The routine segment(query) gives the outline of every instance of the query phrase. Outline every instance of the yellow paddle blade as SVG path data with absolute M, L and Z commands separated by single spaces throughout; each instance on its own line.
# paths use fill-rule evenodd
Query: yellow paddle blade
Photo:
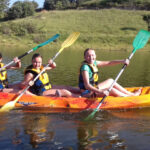
M 79 32 L 74 32 L 62 43 L 61 47 L 64 48 L 68 47 L 74 43 L 76 41 L 80 34 Z
M 70 46 L 76 41 L 80 34 L 79 32 L 74 32 L 62 43 L 61 48 L 52 59 L 53 62 L 55 59 L 65 48 Z
M 7 112 L 14 108 L 15 106 L 15 105 L 14 101 L 10 101 L 12 102 L 9 102 L 5 105 L 2 107 L 1 106 L 0 112 Z
M 14 108 L 17 101 L 18 101 L 20 97 L 19 95 L 16 99 L 7 103 L 0 108 L 0 112 L 7 112 Z
M 55 58 L 62 52 L 64 48 L 68 47 L 74 43 L 76 41 L 80 34 L 79 32 L 74 32 L 62 43 L 61 48 L 56 54 L 53 58 L 52 60 L 54 61 Z M 11 101 L 7 103 L 2 107 L 0 108 L 0 112 L 7 112 L 12 109 L 14 108 L 16 103 L 25 92 L 30 86 L 27 87 L 27 88 L 23 90 L 19 96 L 13 101 Z M 34 80 L 36 79 L 41 75 L 44 70 L 43 68 L 43 71 L 42 70 Z M 48 63 L 47 67 L 49 65 Z

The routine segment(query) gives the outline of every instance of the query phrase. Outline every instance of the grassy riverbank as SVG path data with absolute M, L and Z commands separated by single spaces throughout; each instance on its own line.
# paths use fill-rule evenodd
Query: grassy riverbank
M 142 20 L 142 15 L 150 13 L 150 12 L 146 11 L 134 11 L 114 9 L 103 9 L 101 10 L 78 10 L 56 11 L 48 11 L 50 12 L 45 11 L 35 14 L 35 16 L 30 17 L 7 22 L 0 22 L 1 28 L 7 26 L 8 29 L 5 31 L 10 31 L 4 34 L 0 33 L 0 45 L 10 45 L 19 47 L 32 47 L 37 45 L 36 41 L 37 42 L 41 42 L 46 40 L 55 34 L 59 32 L 61 36 L 57 42 L 56 46 L 60 46 L 60 44 L 71 32 L 75 31 L 79 31 L 81 34 L 79 40 L 75 44 L 75 48 L 81 49 L 85 48 L 90 47 L 97 49 L 116 50 L 132 50 L 132 43 L 134 38 L 139 30 L 143 29 L 147 30 L 147 24 Z M 29 23 L 35 28 L 36 28 L 35 32 L 31 34 L 27 33 L 21 36 L 16 36 L 16 32 L 9 30 L 10 25 L 26 24 Z M 146 51 L 150 48 L 149 43 L 145 48 Z

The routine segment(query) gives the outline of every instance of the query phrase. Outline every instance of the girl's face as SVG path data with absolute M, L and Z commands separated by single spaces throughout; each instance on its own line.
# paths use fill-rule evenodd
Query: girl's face
M 40 68 L 42 64 L 42 58 L 39 56 L 40 57 L 36 57 L 36 58 L 32 60 L 33 67 L 36 69 L 40 69 Z
M 96 55 L 94 50 L 88 50 L 85 55 L 84 57 L 87 62 L 87 63 L 92 64 L 93 64 L 96 59 Z

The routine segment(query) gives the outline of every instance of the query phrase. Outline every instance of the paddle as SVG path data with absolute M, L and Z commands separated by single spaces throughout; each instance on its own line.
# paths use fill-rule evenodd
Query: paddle
M 55 35 L 51 38 L 44 42 L 38 45 L 27 52 L 26 52 L 17 58 L 20 59 L 34 51 L 43 46 L 46 45 L 51 42 L 57 39 L 57 38 L 61 35 L 57 34 Z M 1 68 L 0 67 L 0 71 L 1 71 L 5 68 L 14 63 L 14 61 L 11 61 L 11 62 L 7 64 Z
M 76 40 L 80 34 L 79 32 L 74 32 L 62 43 L 61 48 L 52 59 L 53 62 L 55 58 L 56 60 L 56 58 L 63 50 L 63 49 L 68 47 L 72 45 Z M 6 112 L 14 108 L 16 103 L 21 97 L 30 87 L 30 85 L 26 87 L 15 100 L 7 103 L 2 107 L 1 106 L 0 112 Z M 49 65 L 48 63 L 39 74 L 34 78 L 33 82 L 35 82 L 39 77 L 46 69 Z
M 133 42 L 133 48 L 134 48 L 128 59 L 131 60 L 131 59 L 136 51 L 137 50 L 138 50 L 144 47 L 148 41 L 150 37 L 150 32 L 144 30 L 140 30 L 136 36 Z M 114 85 L 117 81 L 127 66 L 128 65 L 124 64 L 121 70 L 112 84 L 108 90 L 108 95 L 105 95 L 100 102 L 96 109 L 94 109 L 92 113 L 85 118 L 85 121 L 89 120 L 93 118 L 95 114 L 99 109 L 105 99 L 109 94 L 109 93 L 113 87 Z

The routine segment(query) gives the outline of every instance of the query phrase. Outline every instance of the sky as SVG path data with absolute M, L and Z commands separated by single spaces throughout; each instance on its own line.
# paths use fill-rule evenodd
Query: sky
M 42 8 L 45 0 L 33 0 L 38 3 L 40 9 L 41 8 Z M 10 8 L 14 2 L 19 1 L 25 1 L 23 0 L 10 0 Z M 33 1 L 31 0 L 30 0 L 28 1 Z

